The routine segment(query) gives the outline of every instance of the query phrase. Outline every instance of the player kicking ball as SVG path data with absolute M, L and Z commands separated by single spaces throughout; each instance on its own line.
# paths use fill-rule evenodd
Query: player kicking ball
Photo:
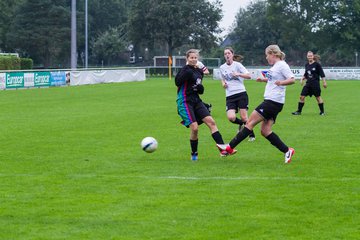
M 293 148 L 287 146 L 279 137 L 279 136 L 272 131 L 272 127 L 276 120 L 277 116 L 281 111 L 285 102 L 285 98 L 286 86 L 295 83 L 294 75 L 285 61 L 285 55 L 277 45 L 271 45 L 266 48 L 265 52 L 268 63 L 272 66 L 268 72 L 266 77 L 257 78 L 257 82 L 266 82 L 264 97 L 264 101 L 252 112 L 244 128 L 231 140 L 229 144 L 217 144 L 218 150 L 225 150 L 230 156 L 237 152 L 234 148 L 251 134 L 254 127 L 261 122 L 261 134 L 274 146 L 284 153 L 285 157 L 285 163 L 290 163 L 295 151 Z

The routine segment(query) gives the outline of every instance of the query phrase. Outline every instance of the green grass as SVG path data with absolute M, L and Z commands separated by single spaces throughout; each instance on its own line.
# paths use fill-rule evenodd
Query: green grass
M 283 155 L 259 134 L 259 127 L 254 128 L 258 138 L 252 143 L 245 141 L 239 145 L 237 155 L 221 159 L 207 127 L 201 125 L 199 135 L 199 161 L 194 163 L 190 161 L 189 130 L 179 124 L 180 120 L 176 112 L 176 89 L 172 80 L 153 78 L 144 82 L 93 85 L 74 87 L 0 91 L 0 142 L 0 239 L 210 239 L 359 239 L 360 180 L 359 175 L 360 132 L 358 103 L 360 81 L 328 81 L 328 87 L 322 94 L 325 101 L 326 116 L 320 117 L 315 98 L 307 98 L 302 116 L 293 116 L 289 114 L 296 109 L 301 88 L 298 83 L 287 88 L 287 101 L 273 129 L 286 143 L 297 150 L 291 164 L 283 165 Z M 205 84 L 204 100 L 213 103 L 213 115 L 225 140 L 229 141 L 236 134 L 236 126 L 227 121 L 225 113 L 225 95 L 218 81 L 208 80 Z M 246 84 L 250 98 L 251 111 L 261 102 L 265 84 L 249 80 Z M 152 135 L 159 141 L 159 150 L 149 155 L 140 149 L 141 138 Z

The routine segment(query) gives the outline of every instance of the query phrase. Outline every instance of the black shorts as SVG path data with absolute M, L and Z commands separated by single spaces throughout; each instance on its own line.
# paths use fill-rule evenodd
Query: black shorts
M 264 100 L 255 110 L 266 120 L 271 120 L 271 118 L 274 122 L 275 123 L 277 115 L 282 111 L 283 105 L 284 104 L 279 103 L 269 100 Z
M 199 125 L 203 123 L 202 119 L 208 116 L 210 116 L 210 113 L 208 109 L 203 102 L 200 101 L 196 103 L 182 102 L 178 102 L 178 113 L 182 119 L 183 121 L 181 122 L 184 126 L 189 127 L 190 123 L 197 122 Z
M 316 98 L 317 97 L 321 96 L 321 91 L 320 84 L 306 84 L 303 88 L 301 92 L 301 96 L 310 96 L 310 98 L 313 94 Z
M 236 114 L 237 113 L 239 109 L 244 109 L 248 110 L 248 106 L 249 102 L 247 92 L 240 92 L 242 93 L 235 94 L 226 98 L 226 111 L 231 110 L 235 110 Z

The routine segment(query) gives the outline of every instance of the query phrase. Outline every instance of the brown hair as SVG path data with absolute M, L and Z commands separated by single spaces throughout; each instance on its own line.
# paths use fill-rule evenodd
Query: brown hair
M 266 48 L 265 52 L 268 54 L 272 54 L 281 59 L 282 60 L 284 60 L 286 55 L 285 54 L 285 53 L 281 51 L 278 45 L 270 45 Z
M 234 51 L 232 47 L 225 47 L 224 51 L 227 50 L 232 51 L 230 52 L 234 54 Z
M 319 62 L 320 60 L 321 59 L 319 54 L 315 54 L 311 51 L 306 52 L 308 53 L 312 53 L 314 57 L 313 57 L 315 62 Z
M 237 54 L 233 56 L 233 60 L 238 62 L 242 62 L 244 58 L 242 55 L 239 55 Z

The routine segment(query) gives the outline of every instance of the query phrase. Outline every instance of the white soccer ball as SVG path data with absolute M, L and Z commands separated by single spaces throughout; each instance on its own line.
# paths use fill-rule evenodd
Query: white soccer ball
M 146 137 L 141 141 L 141 145 L 142 149 L 143 150 L 148 153 L 150 153 L 154 152 L 157 148 L 158 147 L 158 143 L 156 139 L 152 137 Z

